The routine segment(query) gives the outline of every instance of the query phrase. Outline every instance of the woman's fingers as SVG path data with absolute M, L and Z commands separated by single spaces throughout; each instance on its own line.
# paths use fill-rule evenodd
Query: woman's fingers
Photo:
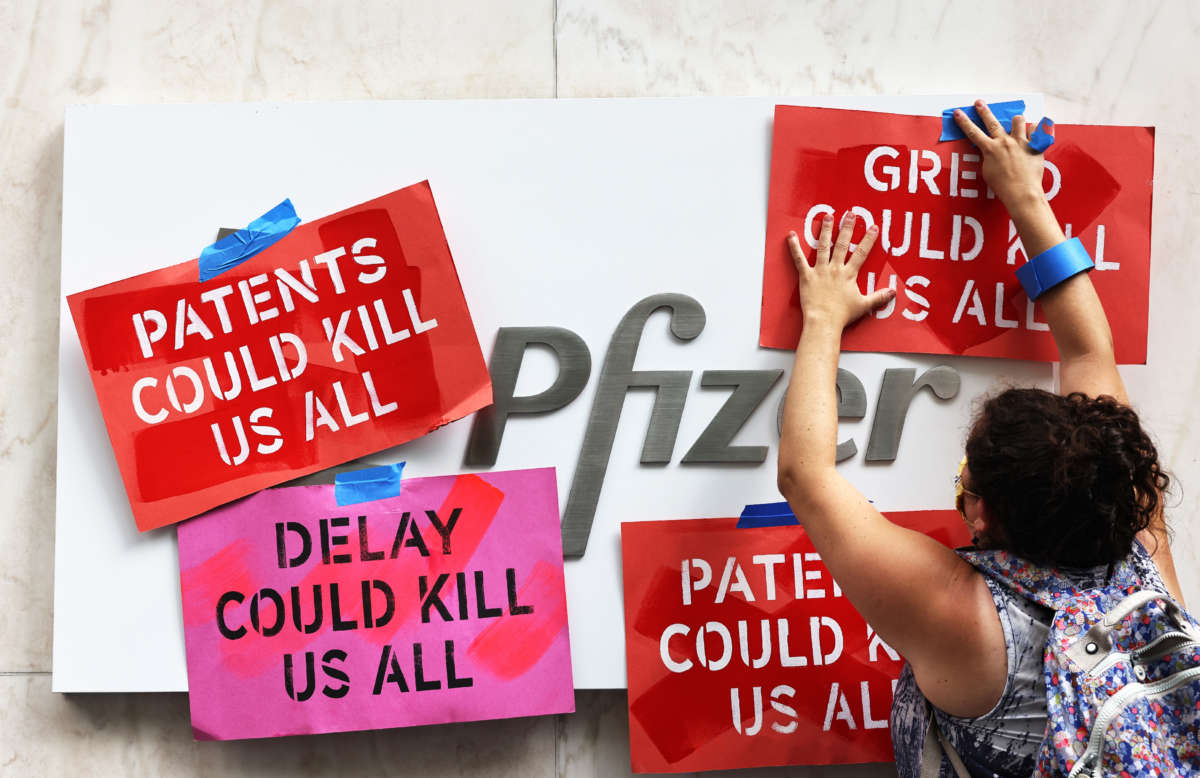
M 878 227 L 872 224 L 867 230 L 865 235 L 859 243 L 847 263 L 852 271 L 856 275 L 864 263 L 874 244 L 878 235 Z
M 818 240 L 818 244 L 816 258 L 816 264 L 828 263 L 830 259 L 830 251 L 832 236 L 833 219 L 832 214 L 825 214 L 822 221 L 821 229 Z
M 953 116 L 955 122 L 969 140 L 982 150 L 992 141 L 982 130 L 969 119 L 965 112 L 960 109 L 956 109 Z
M 833 215 L 827 214 L 823 217 L 814 260 L 811 264 L 805 255 L 798 235 L 793 231 L 789 232 L 786 241 L 792 258 L 798 269 L 802 266 L 809 268 L 825 264 L 848 265 L 855 275 L 863 264 L 874 245 L 878 236 L 878 227 L 872 225 L 867 229 L 863 238 L 857 245 L 852 254 L 849 249 L 857 219 L 855 213 L 847 212 L 843 217 L 835 243 L 833 243 Z
M 876 311 L 886 306 L 896 295 L 896 290 L 886 286 L 885 288 L 878 290 L 867 296 L 867 302 L 870 311 Z
M 1028 142 L 1026 121 L 1022 115 L 1015 115 L 1012 121 L 1012 137 L 1017 140 L 1023 142 Z
M 847 212 L 843 217 L 832 255 L 828 261 L 840 264 L 844 264 L 847 256 L 852 235 L 856 222 L 856 215 L 852 212 Z
M 1006 134 L 1004 128 L 991 111 L 987 104 L 982 100 L 975 101 L 975 109 L 983 122 L 988 135 L 992 138 L 999 138 Z
M 796 233 L 793 231 L 788 233 L 787 244 L 794 262 L 798 269 L 810 267 L 807 257 L 804 255 L 799 238 Z

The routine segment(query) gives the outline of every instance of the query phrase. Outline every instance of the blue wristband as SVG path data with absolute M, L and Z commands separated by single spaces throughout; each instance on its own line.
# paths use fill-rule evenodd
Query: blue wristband
M 1094 263 L 1078 238 L 1072 238 L 1056 245 L 1037 255 L 1016 270 L 1016 275 L 1030 300 L 1035 300 L 1050 289 L 1078 273 L 1094 269 Z

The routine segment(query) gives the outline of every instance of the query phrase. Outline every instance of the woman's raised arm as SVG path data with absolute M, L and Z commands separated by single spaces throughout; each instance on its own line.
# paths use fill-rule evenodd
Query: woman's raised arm
M 961 110 L 955 113 L 955 121 L 981 152 L 983 178 L 1007 209 L 1029 259 L 1038 256 L 1067 240 L 1043 191 L 1043 156 L 1030 150 L 1024 117 L 1014 116 L 1011 135 L 1004 128 L 981 99 L 974 106 L 987 129 L 986 133 L 969 120 Z M 1109 395 L 1123 403 L 1128 403 L 1125 387 L 1116 366 L 1111 330 L 1103 308 L 1087 273 L 1078 273 L 1046 291 L 1039 301 L 1059 351 L 1060 363 L 1059 393 L 1081 392 L 1090 396 Z
M 868 296 L 861 294 L 856 276 L 876 238 L 877 228 L 871 227 L 850 257 L 848 249 L 855 221 L 852 214 L 845 219 L 832 248 L 833 218 L 825 218 L 813 263 L 807 261 L 793 232 L 788 241 L 797 268 L 804 324 L 787 393 L 778 461 L 778 486 L 846 596 L 883 639 L 905 656 L 923 693 L 940 708 L 956 715 L 977 716 L 991 708 L 1003 691 L 1007 668 L 1004 640 L 991 597 L 983 578 L 954 552 L 925 535 L 890 523 L 859 491 L 836 471 L 836 373 L 842 330 L 865 313 L 888 302 L 895 292 L 888 288 Z
M 1017 230 L 1028 257 L 1032 259 L 1067 240 L 1042 189 L 1043 157 L 1029 148 L 1026 123 L 1021 115 L 1013 118 L 1011 134 L 1007 132 L 981 99 L 974 105 L 988 132 L 981 131 L 961 110 L 954 115 L 957 124 L 982 153 L 982 177 L 1006 207 Z M 1038 299 L 1060 355 L 1059 393 L 1080 392 L 1091 397 L 1106 395 L 1128 405 L 1127 392 L 1116 365 L 1112 334 L 1102 305 L 1087 272 L 1080 272 L 1047 290 Z M 1183 602 L 1161 505 L 1150 526 L 1138 534 L 1139 541 L 1148 549 L 1173 596 Z

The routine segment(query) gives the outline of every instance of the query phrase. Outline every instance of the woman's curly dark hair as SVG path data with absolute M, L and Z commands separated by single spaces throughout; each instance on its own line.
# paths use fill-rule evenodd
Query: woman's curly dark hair
M 1135 535 L 1148 526 L 1158 510 L 1170 480 L 1159 464 L 1157 450 L 1132 409 L 1108 396 L 1092 398 L 1079 392 L 1064 396 L 1037 389 L 1009 389 L 985 401 L 965 444 L 972 491 L 982 498 L 989 516 L 988 542 L 1037 564 L 1085 568 L 1113 562 L 1129 554 Z

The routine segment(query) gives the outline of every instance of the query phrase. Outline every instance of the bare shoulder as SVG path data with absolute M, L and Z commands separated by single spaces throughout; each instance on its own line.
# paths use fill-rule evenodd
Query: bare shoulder
M 923 694 L 940 708 L 955 715 L 972 716 L 989 711 L 1000 698 L 1007 676 L 1007 651 L 999 617 L 983 576 L 957 553 L 931 537 L 890 522 L 840 474 L 831 468 L 800 486 L 784 484 L 781 488 L 833 577 L 838 580 L 845 595 L 885 641 L 908 659 Z
M 927 638 L 909 647 L 906 657 L 912 666 L 915 680 L 924 695 L 932 704 L 951 715 L 968 718 L 980 716 L 993 709 L 1003 694 L 1007 680 L 1008 664 L 1006 642 L 995 604 L 983 575 L 965 563 L 964 568 L 930 604 L 937 609 L 926 622 L 934 625 Z

